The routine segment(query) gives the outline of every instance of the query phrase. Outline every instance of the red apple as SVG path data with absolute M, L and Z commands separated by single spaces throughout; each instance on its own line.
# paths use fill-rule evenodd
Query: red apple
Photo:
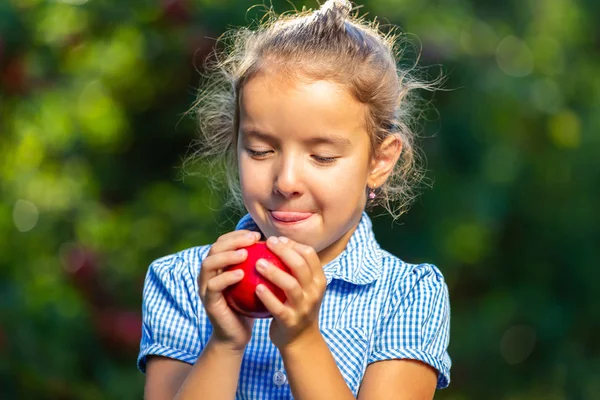
M 272 317 L 270 313 L 256 295 L 256 288 L 258 284 L 264 284 L 280 301 L 285 302 L 286 298 L 284 292 L 257 272 L 256 267 L 256 262 L 260 259 L 265 259 L 272 265 L 290 274 L 291 272 L 281 259 L 268 249 L 265 242 L 258 242 L 245 248 L 248 253 L 246 260 L 239 264 L 228 267 L 226 270 L 235 270 L 240 269 L 244 271 L 244 276 L 242 280 L 224 290 L 224 296 L 231 308 L 243 315 L 254 318 L 267 318 Z

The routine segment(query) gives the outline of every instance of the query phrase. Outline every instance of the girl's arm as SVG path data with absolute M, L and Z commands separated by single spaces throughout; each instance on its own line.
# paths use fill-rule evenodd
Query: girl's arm
M 367 368 L 361 384 L 358 396 L 358 400 L 369 400 L 373 399 L 382 400 L 413 400 L 418 400 L 433 399 L 437 381 L 437 371 L 431 367 L 419 361 L 403 359 L 395 359 L 382 361 L 370 364 Z
M 244 261 L 248 252 L 242 248 L 259 241 L 260 233 L 240 230 L 222 235 L 212 246 L 201 266 L 198 278 L 198 294 L 213 330 L 210 338 L 192 367 L 184 362 L 162 357 L 150 357 L 146 365 L 146 374 L 145 395 L 147 399 L 181 399 L 196 398 L 221 400 L 234 398 L 238 382 L 244 350 L 251 337 L 254 320 L 235 314 L 229 307 L 222 293 L 225 288 L 241 280 L 244 276 L 236 271 L 219 272 L 229 266 Z M 164 315 L 171 316 L 168 307 L 163 307 L 160 321 L 165 320 Z M 176 338 L 178 326 L 169 325 L 164 329 L 169 329 Z M 168 303 L 170 307 L 178 301 L 173 296 Z M 187 324 L 184 333 L 193 330 L 193 325 Z M 155 292 L 161 292 L 162 286 L 159 291 L 149 292 L 148 297 L 157 297 Z M 156 298 L 152 304 L 156 309 Z M 171 346 L 174 351 L 176 347 Z
M 302 344 L 298 344 L 283 351 L 282 355 L 290 386 L 295 399 L 354 399 L 353 395 L 341 375 L 330 351 L 322 336 L 315 337 Z M 420 400 L 433 399 L 437 380 L 437 371 L 428 365 L 418 361 L 402 359 L 404 360 L 389 360 L 373 363 L 368 366 L 361 385 L 358 400 Z
M 281 353 L 290 386 L 294 399 L 298 400 L 307 399 L 334 399 L 338 400 L 355 399 L 340 372 L 329 348 L 319 331 L 318 331 L 304 337 L 301 341 L 283 349 Z
M 144 399 L 150 400 L 173 399 L 186 378 L 193 366 L 184 362 L 170 358 L 159 356 L 149 356 L 147 360 L 146 369 L 146 377 L 144 391 Z
M 295 400 L 308 399 L 354 399 L 353 395 L 342 377 L 330 351 L 321 335 L 305 343 L 290 347 L 283 351 L 282 355 L 289 382 Z M 359 391 L 358 400 L 427 400 L 433 399 L 437 380 L 437 371 L 428 365 L 414 360 L 387 360 L 374 363 L 368 366 Z
M 147 362 L 145 393 L 145 399 L 149 400 L 182 399 L 234 399 L 236 391 L 243 355 L 243 351 L 231 349 L 210 339 L 193 367 L 180 361 L 162 357 L 153 357 Z
M 284 304 L 262 284 L 257 286 L 257 295 L 274 317 L 270 329 L 270 338 L 281 353 L 292 393 L 295 400 L 316 399 L 330 399 L 341 400 L 354 398 L 341 373 L 319 329 L 318 315 L 321 302 L 326 289 L 326 279 L 319 259 L 313 248 L 295 242 L 285 237 L 280 238 L 270 237 L 267 241 L 268 247 L 290 268 L 292 275 L 259 260 L 256 265 L 258 272 L 285 292 L 287 298 Z
M 257 295 L 274 316 L 270 331 L 271 339 L 282 355 L 291 390 L 296 400 L 313 399 L 351 399 L 353 395 L 339 370 L 331 352 L 319 330 L 318 321 L 318 311 L 326 286 L 325 277 L 314 250 L 285 238 L 278 240 L 270 238 L 267 242 L 271 250 L 279 256 L 288 266 L 294 276 L 261 262 L 257 263 L 257 270 L 286 293 L 287 301 L 283 303 L 261 284 L 257 288 Z M 359 399 L 374 399 L 423 400 L 432 398 L 437 382 L 436 370 L 421 362 L 408 360 L 403 357 L 389 360 L 376 360 L 368 366 L 359 393 Z M 441 294 L 445 293 L 445 285 L 439 285 Z M 441 297 L 435 301 L 442 301 L 445 297 Z M 392 341 L 389 345 L 394 346 L 396 342 Z

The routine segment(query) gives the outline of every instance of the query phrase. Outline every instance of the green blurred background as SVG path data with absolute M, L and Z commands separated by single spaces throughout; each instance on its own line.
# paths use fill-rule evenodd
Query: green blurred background
M 140 334 L 141 289 L 148 264 L 156 258 L 192 246 L 207 244 L 234 227 L 237 216 L 220 208 L 224 193 L 212 193 L 202 177 L 181 178 L 180 164 L 195 136 L 195 122 L 184 114 L 192 103 L 200 81 L 202 62 L 226 27 L 243 25 L 262 13 L 247 0 L 0 0 L 0 399 L 141 399 L 144 379 L 135 366 Z M 443 271 L 450 289 L 452 309 L 451 355 L 453 360 L 451 387 L 436 394 L 438 399 L 600 399 L 600 267 L 600 212 L 600 134 L 600 2 L 593 0 L 478 1 L 474 0 L 368 0 L 361 11 L 402 27 L 423 50 L 421 65 L 443 65 L 449 90 L 427 97 L 438 111 L 425 114 L 423 147 L 428 159 L 428 176 L 434 183 L 397 225 L 384 216 L 373 219 L 382 246 L 409 262 L 434 262 Z M 292 9 L 286 1 L 275 1 L 276 12 Z M 317 7 L 316 1 L 295 2 L 295 6 Z

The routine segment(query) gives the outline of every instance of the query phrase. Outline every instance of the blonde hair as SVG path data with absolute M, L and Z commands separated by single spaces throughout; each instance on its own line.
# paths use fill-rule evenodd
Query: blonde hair
M 357 100 L 367 105 L 369 111 L 366 122 L 371 144 L 370 155 L 376 155 L 380 143 L 391 134 L 399 135 L 402 145 L 401 155 L 392 173 L 383 185 L 377 189 L 377 197 L 367 202 L 367 210 L 379 205 L 383 207 L 396 219 L 405 212 L 416 197 L 416 190 L 424 175 L 424 170 L 420 165 L 421 158 L 415 146 L 416 106 L 419 99 L 415 94 L 416 89 L 434 90 L 440 81 L 426 82 L 415 77 L 416 65 L 404 69 L 398 63 L 403 53 L 400 48 L 400 37 L 393 29 L 383 34 L 377 21 L 368 21 L 352 11 L 352 4 L 346 0 L 328 0 L 316 11 L 304 9 L 281 15 L 269 10 L 256 29 L 243 27 L 226 32 L 219 41 L 225 45 L 222 50 L 216 50 L 205 65 L 207 84 L 203 86 L 191 110 L 196 115 L 199 125 L 200 138 L 192 144 L 191 153 L 184 161 L 183 168 L 188 174 L 190 165 L 201 165 L 215 187 L 225 182 L 230 194 L 226 205 L 240 210 L 244 208 L 239 181 L 236 146 L 239 123 L 238 99 L 244 84 L 257 74 L 272 68 L 285 71 L 286 76 L 318 80 L 325 79 L 344 86 Z

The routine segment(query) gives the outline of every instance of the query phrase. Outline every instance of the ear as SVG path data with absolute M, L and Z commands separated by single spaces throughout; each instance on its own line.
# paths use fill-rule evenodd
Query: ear
M 376 188 L 382 186 L 392 172 L 396 163 L 400 156 L 402 149 L 402 144 L 401 137 L 395 133 L 383 139 L 385 140 L 379 145 L 378 149 L 371 162 L 371 167 L 367 182 L 370 188 Z

